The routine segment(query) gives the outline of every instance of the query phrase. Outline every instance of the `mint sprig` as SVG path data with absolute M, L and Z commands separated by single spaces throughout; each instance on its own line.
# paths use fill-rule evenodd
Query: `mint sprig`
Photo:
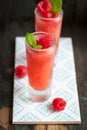
M 50 0 L 52 7 L 51 11 L 54 13 L 60 14 L 60 12 L 62 8 L 62 0 Z
M 41 45 L 37 45 L 36 42 L 36 40 L 33 34 L 31 33 L 27 33 L 26 36 L 26 40 L 28 44 L 32 47 L 37 49 L 41 49 L 43 47 Z

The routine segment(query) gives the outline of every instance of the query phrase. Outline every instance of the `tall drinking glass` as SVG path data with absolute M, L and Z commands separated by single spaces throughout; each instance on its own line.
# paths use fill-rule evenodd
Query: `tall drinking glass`
M 29 93 L 31 99 L 38 102 L 44 101 L 48 99 L 50 97 L 51 93 L 51 86 L 53 71 L 54 62 L 55 54 L 55 49 L 56 43 L 54 38 L 52 46 L 49 47 L 45 49 L 36 49 L 31 47 L 27 42 L 25 43 L 26 51 L 27 67 L 28 76 L 29 86 L 29 91 L 30 95 Z M 36 39 L 40 38 L 40 37 L 45 35 L 49 33 L 43 32 L 35 32 L 33 33 Z
M 46 18 L 41 16 L 36 7 L 34 12 L 35 16 L 35 31 L 42 31 L 50 33 L 56 38 L 56 43 L 57 41 L 56 48 L 56 53 L 57 51 L 59 42 L 61 31 L 62 22 L 63 16 L 63 10 L 61 10 L 60 15 L 57 16 L 59 17 L 53 18 Z

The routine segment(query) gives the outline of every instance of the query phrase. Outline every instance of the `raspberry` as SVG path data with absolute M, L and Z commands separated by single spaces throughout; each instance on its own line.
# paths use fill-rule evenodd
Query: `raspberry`
M 58 14 L 54 13 L 52 13 L 52 18 L 57 18 L 58 16 Z
M 43 7 L 43 1 L 40 1 L 37 5 L 37 9 L 40 14 L 44 17 L 44 16 L 47 12 Z
M 22 78 L 26 76 L 27 72 L 27 70 L 26 66 L 20 65 L 21 66 L 17 66 L 15 69 L 15 73 L 18 78 Z
M 42 17 L 49 18 L 54 18 L 58 17 L 58 14 L 51 12 L 52 6 L 50 2 L 50 0 L 44 0 L 40 1 L 37 5 L 37 9 L 39 13 L 40 13 Z
M 44 16 L 46 18 L 53 18 L 52 13 L 48 12 L 49 13 L 45 13 Z
M 51 10 L 51 4 L 49 0 L 43 0 L 43 8 L 48 12 L 52 11 Z
M 66 101 L 62 98 L 55 98 L 52 103 L 54 111 L 55 110 L 56 111 L 60 111 L 64 110 L 66 105 Z
M 51 9 L 51 5 L 49 1 L 50 0 L 42 0 L 44 1 L 40 1 L 37 5 L 37 9 L 38 11 L 43 17 L 48 18 L 52 16 L 53 15 L 50 16 L 49 14 Z
M 41 37 L 37 40 L 37 44 L 38 44 L 42 45 L 42 49 L 44 49 L 50 47 L 53 43 L 53 37 L 49 34 L 46 35 Z

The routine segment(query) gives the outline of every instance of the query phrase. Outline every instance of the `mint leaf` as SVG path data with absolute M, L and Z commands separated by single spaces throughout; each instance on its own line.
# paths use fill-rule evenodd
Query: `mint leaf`
M 31 33 L 27 33 L 26 36 L 26 40 L 29 45 L 30 43 L 30 46 L 32 46 L 36 45 L 36 40 L 33 34 Z
M 42 45 L 37 45 L 33 48 L 40 49 L 42 48 Z
M 36 40 L 33 34 L 31 33 L 27 33 L 26 36 L 26 40 L 28 44 L 32 47 L 37 49 L 41 49 L 42 47 L 42 45 L 38 45 L 36 44 Z
M 62 0 L 50 0 L 52 7 L 51 11 L 54 13 L 60 14 L 60 12 L 62 8 Z

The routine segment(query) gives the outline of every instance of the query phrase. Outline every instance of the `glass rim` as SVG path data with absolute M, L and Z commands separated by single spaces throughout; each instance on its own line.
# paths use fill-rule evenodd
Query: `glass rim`
M 53 43 L 50 47 L 42 49 L 38 49 L 31 47 L 27 42 L 25 38 L 25 43 L 27 47 L 34 51 L 41 52 L 47 51 L 50 50 L 56 46 L 56 38 L 53 36 L 52 35 L 53 39 Z M 35 35 L 42 34 L 51 34 L 46 32 L 40 31 L 38 31 L 36 32 L 31 33 Z
M 60 20 L 58 19 L 62 18 L 63 14 L 63 9 L 61 9 L 61 11 L 59 15 L 57 16 L 59 17 L 53 18 L 46 18 L 42 16 L 39 15 L 38 11 L 37 10 L 37 6 L 34 11 L 34 15 L 35 14 L 39 17 L 41 18 L 40 19 L 51 21 L 52 20 Z

